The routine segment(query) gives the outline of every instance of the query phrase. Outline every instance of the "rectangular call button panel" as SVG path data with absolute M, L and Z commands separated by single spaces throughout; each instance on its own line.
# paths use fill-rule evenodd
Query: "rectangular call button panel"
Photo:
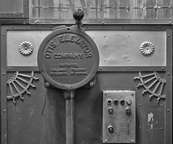
M 136 116 L 135 108 L 136 110 L 135 103 L 135 91 L 123 90 L 106 90 L 104 91 L 103 92 L 103 120 L 102 129 L 103 143 L 135 143 L 135 132 Z

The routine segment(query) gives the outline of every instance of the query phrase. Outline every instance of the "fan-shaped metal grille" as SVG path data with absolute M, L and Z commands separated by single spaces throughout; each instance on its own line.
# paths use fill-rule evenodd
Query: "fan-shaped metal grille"
M 13 100 L 13 103 L 16 103 L 16 100 L 19 99 L 24 100 L 24 94 L 31 95 L 31 92 L 29 90 L 30 87 L 35 88 L 37 87 L 33 84 L 34 79 L 35 80 L 36 80 L 40 79 L 34 76 L 34 72 L 33 71 L 29 74 L 24 74 L 20 72 L 16 72 L 15 75 L 7 80 L 7 86 L 9 90 L 9 95 L 7 95 L 7 99 L 9 100 Z
M 166 95 L 164 94 L 162 94 L 164 89 L 165 83 L 166 85 L 166 80 L 162 78 L 161 79 L 159 75 L 157 75 L 159 74 L 155 72 L 148 74 L 143 74 L 143 76 L 141 72 L 139 72 L 139 76 L 138 77 L 134 77 L 134 80 L 138 80 L 139 82 L 137 86 L 137 88 L 143 87 L 145 89 L 142 91 L 142 95 L 144 95 L 149 94 L 149 98 L 150 100 L 155 97 L 156 98 L 158 103 L 159 103 L 161 99 L 165 99 L 166 97 Z

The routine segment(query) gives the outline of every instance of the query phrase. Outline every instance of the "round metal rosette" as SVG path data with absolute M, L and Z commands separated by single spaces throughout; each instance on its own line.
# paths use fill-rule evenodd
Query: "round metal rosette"
M 145 42 L 141 43 L 140 48 L 140 53 L 141 51 L 142 55 L 147 56 L 152 55 L 154 53 L 155 49 L 155 47 L 153 43 L 149 41 L 143 41 Z
M 58 29 L 54 31 L 45 38 L 41 44 L 38 53 L 38 66 L 45 80 L 57 88 L 67 90 L 74 90 L 85 85 L 86 84 L 94 77 L 98 69 L 99 63 L 99 53 L 96 45 L 92 39 L 82 30 L 77 28 L 78 27 L 72 27 L 68 28 L 66 27 L 62 29 Z
M 19 50 L 20 54 L 24 55 L 22 56 L 27 56 L 31 55 L 33 51 L 33 47 L 31 43 L 32 42 L 26 41 L 22 42 L 19 46 Z

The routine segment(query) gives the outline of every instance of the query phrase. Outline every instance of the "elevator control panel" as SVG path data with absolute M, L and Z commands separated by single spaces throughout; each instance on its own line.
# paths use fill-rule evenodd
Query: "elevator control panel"
M 136 115 L 135 108 L 135 91 L 125 90 L 104 90 L 103 93 L 103 122 L 102 127 L 103 143 L 135 143 L 136 139 L 134 138 L 136 137 L 135 134 Z

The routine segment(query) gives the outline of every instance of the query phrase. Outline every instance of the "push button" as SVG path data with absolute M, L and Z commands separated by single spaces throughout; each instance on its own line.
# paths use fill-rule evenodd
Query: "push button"
M 125 105 L 125 100 L 121 100 L 120 103 L 122 106 Z
M 112 115 L 113 113 L 113 108 L 111 107 L 108 108 L 108 113 Z
M 132 104 L 132 100 L 131 99 L 127 99 L 126 101 L 127 105 L 131 105 Z
M 114 101 L 114 105 L 118 105 L 119 102 L 116 98 Z
M 126 113 L 126 115 L 130 116 L 131 114 L 131 109 L 128 105 L 125 109 Z
M 113 132 L 114 134 L 114 129 L 112 125 L 109 125 L 108 128 L 108 132 L 112 134 Z
M 107 105 L 111 105 L 112 103 L 112 99 L 108 99 L 107 101 Z

